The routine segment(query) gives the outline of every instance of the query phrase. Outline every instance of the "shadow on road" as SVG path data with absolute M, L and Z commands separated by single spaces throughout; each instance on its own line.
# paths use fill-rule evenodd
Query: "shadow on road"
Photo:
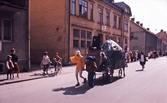
M 43 75 L 43 73 L 35 73 L 29 76 L 42 76 L 49 77 L 53 77 L 57 75 L 58 74 L 52 73 L 51 73 Z
M 122 76 L 121 78 L 116 76 L 114 77 L 113 77 L 111 82 L 107 81 L 104 81 L 102 77 L 96 78 L 95 81 L 95 85 L 97 86 L 101 86 L 113 83 L 120 79 L 124 79 L 123 78 Z
M 52 91 L 56 92 L 63 91 L 65 92 L 62 94 L 67 95 L 73 95 L 84 94 L 90 89 L 87 84 L 83 84 L 83 85 L 77 87 L 73 86 L 69 87 L 64 87 L 53 89 Z
M 136 70 L 136 72 L 140 72 L 144 70 L 142 70 Z
M 8 79 L 0 79 L 0 82 L 3 82 Z

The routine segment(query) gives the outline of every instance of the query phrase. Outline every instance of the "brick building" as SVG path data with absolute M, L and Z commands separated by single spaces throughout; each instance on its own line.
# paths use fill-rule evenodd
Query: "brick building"
M 30 68 L 29 42 L 29 36 L 28 32 L 29 28 L 28 21 L 28 1 L 30 0 L 0 0 L 0 73 L 4 73 L 6 71 L 5 68 L 7 66 L 5 66 L 7 55 L 8 55 L 12 52 L 10 52 L 11 48 L 15 48 L 17 52 L 15 53 L 17 54 L 19 59 L 18 62 L 20 66 L 21 71 L 25 69 L 27 69 L 26 70 Z
M 92 43 L 93 36 L 97 36 L 100 37 L 99 41 L 101 45 L 105 40 L 107 35 L 112 38 L 115 38 L 118 43 L 125 49 L 129 49 L 129 40 L 130 22 L 131 10 L 129 6 L 123 2 L 115 3 L 114 0 L 46 0 L 31 0 L 30 5 L 30 11 L 31 15 L 30 17 L 31 23 L 30 21 L 31 34 L 30 32 L 31 38 L 31 59 L 32 63 L 40 63 L 44 51 L 48 51 L 51 58 L 52 58 L 57 50 L 63 59 L 63 64 L 68 64 L 70 56 L 74 55 L 75 51 L 79 49 L 84 56 L 85 56 L 87 52 L 89 47 Z
M 162 44 L 162 40 L 155 35 L 154 33 L 149 30 L 149 28 L 147 28 L 143 27 L 143 24 L 138 21 L 135 22 L 135 18 L 131 18 L 130 23 L 131 28 L 130 35 L 131 39 L 130 40 L 130 49 L 131 51 L 136 50 L 138 50 L 140 52 L 144 52 L 146 55 L 147 57 L 148 52 L 156 50 L 159 51 L 161 51 Z
M 159 33 L 156 34 L 159 38 L 163 40 L 162 47 L 162 52 L 167 52 L 167 34 L 165 30 L 164 32 L 163 28 Z

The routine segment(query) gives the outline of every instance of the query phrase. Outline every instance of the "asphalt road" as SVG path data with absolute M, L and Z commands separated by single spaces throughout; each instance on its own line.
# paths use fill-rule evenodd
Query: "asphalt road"
M 154 60 L 155 59 L 151 59 L 146 63 L 145 70 L 140 72 L 141 68 L 141 67 L 138 62 L 129 63 L 127 68 L 126 69 L 126 77 L 124 78 L 119 79 L 115 79 L 115 81 L 111 83 L 104 83 L 101 78 L 97 78 L 96 81 L 96 85 L 94 88 L 90 89 L 87 84 L 82 84 L 83 79 L 79 79 L 82 85 L 78 87 L 75 87 L 76 82 L 74 74 L 75 70 L 74 68 L 69 68 L 72 71 L 64 75 L 63 73 L 57 76 L 28 81 L 10 84 L 0 86 L 0 103 L 167 103 L 167 59 L 166 57 L 162 57 Z M 118 72 L 116 69 L 113 74 L 116 76 Z M 82 72 L 85 77 L 87 76 L 87 72 Z M 98 77 L 102 76 L 98 73 L 97 77 Z

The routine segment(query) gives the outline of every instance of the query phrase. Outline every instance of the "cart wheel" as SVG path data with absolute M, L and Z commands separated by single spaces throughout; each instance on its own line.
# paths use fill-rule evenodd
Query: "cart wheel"
M 109 83 L 113 82 L 114 78 L 112 74 L 111 73 L 108 77 L 108 81 Z
M 121 78 L 122 76 L 122 69 L 120 68 L 118 72 L 118 77 Z
M 106 82 L 108 77 L 107 78 L 107 73 L 103 73 L 103 81 Z

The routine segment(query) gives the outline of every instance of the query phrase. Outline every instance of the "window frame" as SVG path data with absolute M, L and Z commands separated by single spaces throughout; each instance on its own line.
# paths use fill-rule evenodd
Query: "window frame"
M 113 28 L 117 28 L 117 17 L 118 16 L 114 15 L 113 22 Z
M 81 48 L 85 48 L 85 40 L 81 40 Z
M 118 29 L 121 29 L 121 17 L 118 17 Z
M 106 25 L 110 26 L 110 12 L 106 11 Z
M 103 9 L 102 8 L 98 8 L 99 20 L 99 24 L 103 24 Z
M 85 30 L 81 30 L 81 38 L 86 38 L 86 31 Z
M 128 20 L 124 20 L 124 31 L 128 31 Z
M 92 32 L 88 31 L 87 32 L 87 39 L 92 39 Z
M 0 40 L 3 41 L 12 41 L 13 37 L 13 23 L 12 19 L 4 18 L 0 18 Z M 10 27 L 6 26 L 5 25 L 5 21 L 9 21 L 10 25 Z M 7 33 L 8 33 L 8 35 L 4 35 Z M 10 33 L 9 31 L 10 28 Z M 5 39 L 8 38 L 10 39 Z M 7 28 L 6 29 L 6 27 L 7 27 Z
M 85 0 L 79 0 L 79 15 L 82 17 L 87 19 L 88 17 L 88 2 Z
M 75 48 L 79 48 L 79 40 L 75 39 L 73 39 L 73 47 Z
M 73 32 L 73 37 L 80 37 L 80 30 L 79 29 L 75 29 L 74 27 Z
M 74 15 L 76 15 L 76 0 L 72 0 L 72 9 L 71 7 L 72 11 L 71 13 Z
M 90 20 L 94 21 L 93 20 L 93 4 L 90 4 Z
M 87 47 L 88 49 L 91 45 L 91 41 L 87 41 Z

